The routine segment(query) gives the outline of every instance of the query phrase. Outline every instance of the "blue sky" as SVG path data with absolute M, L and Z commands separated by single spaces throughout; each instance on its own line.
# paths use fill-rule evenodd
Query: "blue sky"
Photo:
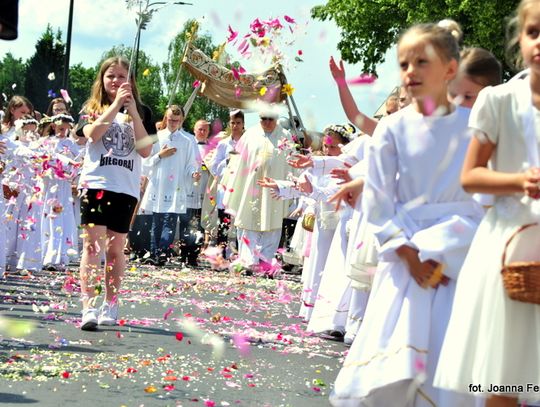
M 290 46 L 281 47 L 283 51 L 293 59 L 298 50 L 302 50 L 303 62 L 291 64 L 287 72 L 288 81 L 295 87 L 294 97 L 306 126 L 312 130 L 320 130 L 330 123 L 342 123 L 347 120 L 341 108 L 336 87 L 328 69 L 328 62 L 331 55 L 340 58 L 336 47 L 340 37 L 339 30 L 332 21 L 322 22 L 310 19 L 310 10 L 314 5 L 323 4 L 325 0 L 274 0 L 267 2 L 255 0 L 190 0 L 191 6 L 169 6 L 158 11 L 141 37 L 141 47 L 157 64 L 166 61 L 168 44 L 181 29 L 188 18 L 196 18 L 200 23 L 200 31 L 209 33 L 216 44 L 225 41 L 229 24 L 242 35 L 248 31 L 250 22 L 256 18 L 265 19 L 287 15 L 293 17 L 303 28 L 296 31 Z M 75 5 L 70 64 L 81 63 L 86 66 L 94 66 L 103 53 L 115 45 L 132 45 L 135 33 L 134 11 L 127 11 L 125 0 L 76 0 Z M 32 0 L 19 0 L 19 38 L 14 41 L 0 41 L 0 57 L 10 51 L 15 57 L 26 59 L 34 53 L 36 42 L 49 22 L 55 31 L 60 27 L 65 38 L 67 27 L 69 0 L 40 1 Z M 373 85 L 352 87 L 353 95 L 361 110 L 371 115 L 382 102 L 387 94 L 399 83 L 395 51 L 388 51 L 386 62 L 379 69 L 379 80 Z M 362 73 L 360 65 L 346 65 L 347 77 L 354 77 Z M 259 66 L 252 61 L 241 61 L 249 69 L 256 70 Z M 254 122 L 255 118 L 248 115 L 247 123 Z M 234 55 L 233 50 L 226 48 Z

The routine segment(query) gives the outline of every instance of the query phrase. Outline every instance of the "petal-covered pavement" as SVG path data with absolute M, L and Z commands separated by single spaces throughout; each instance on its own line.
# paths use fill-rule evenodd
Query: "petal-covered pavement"
M 272 279 L 240 276 L 229 272 L 131 265 L 126 273 L 123 290 L 120 295 L 121 305 L 119 327 L 101 327 L 95 332 L 83 332 L 78 328 L 80 306 L 75 267 L 67 272 L 42 272 L 27 276 L 9 275 L 0 285 L 0 404 L 54 406 L 82 405 L 121 406 L 327 406 L 329 392 L 347 349 L 343 345 L 325 341 L 305 332 L 306 325 L 297 316 L 301 286 L 297 276 Z

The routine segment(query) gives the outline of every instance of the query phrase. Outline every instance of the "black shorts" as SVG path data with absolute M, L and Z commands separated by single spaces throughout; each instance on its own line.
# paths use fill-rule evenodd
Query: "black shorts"
M 110 230 L 119 233 L 128 233 L 131 221 L 137 202 L 135 197 L 122 193 L 96 189 L 88 189 L 85 194 L 81 197 L 81 225 L 86 225 L 91 224 L 105 226 Z

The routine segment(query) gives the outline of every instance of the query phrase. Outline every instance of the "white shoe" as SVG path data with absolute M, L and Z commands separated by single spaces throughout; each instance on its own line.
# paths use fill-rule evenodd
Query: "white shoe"
M 344 338 L 344 344 L 348 346 L 351 346 L 354 341 L 355 337 L 355 335 L 345 335 Z
M 117 324 L 118 314 L 118 303 L 111 303 L 105 302 L 100 309 L 100 311 L 97 323 L 100 325 L 113 326 Z
M 98 320 L 97 316 L 98 312 L 97 309 L 93 308 L 87 308 L 89 309 L 84 309 L 82 312 L 82 317 L 81 330 L 90 331 L 95 331 L 98 324 Z

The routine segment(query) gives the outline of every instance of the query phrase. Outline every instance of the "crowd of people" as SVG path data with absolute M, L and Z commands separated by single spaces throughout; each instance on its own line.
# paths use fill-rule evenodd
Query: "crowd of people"
M 213 135 L 208 120 L 197 120 L 192 134 L 183 129 L 185 113 L 181 106 L 169 106 L 157 126 L 141 101 L 127 61 L 117 56 L 103 62 L 77 124 L 63 99 L 53 99 L 42 121 L 37 121 L 30 101 L 14 95 L 5 111 L 0 142 L 4 199 L 0 199 L 5 219 L 0 225 L 0 268 L 27 274 L 44 268 L 61 269 L 80 256 L 81 330 L 118 323 L 119 295 L 128 252 L 131 260 L 159 267 L 171 262 L 194 268 L 203 257 L 217 270 L 228 269 L 238 273 L 274 276 L 282 266 L 275 256 L 302 264 L 302 291 L 298 310 L 309 331 L 325 339 L 343 342 L 351 347 L 329 398 L 333 406 L 511 406 L 540 399 L 540 340 L 540 286 L 524 284 L 519 294 L 501 276 L 510 240 L 520 236 L 514 252 L 529 261 L 538 263 L 538 225 L 540 189 L 539 125 L 540 95 L 540 0 L 521 0 L 515 17 L 516 39 L 526 70 L 503 85 L 501 64 L 489 51 L 479 48 L 460 49 L 461 29 L 452 21 L 411 26 L 397 41 L 401 90 L 386 101 L 386 115 L 380 121 L 360 112 L 348 87 L 343 63 L 330 59 L 330 71 L 336 83 L 343 108 L 351 123 L 327 125 L 321 138 L 295 128 L 272 104 L 260 108 L 258 124 L 246 129 L 242 110 L 231 110 L 226 130 Z M 105 299 L 98 308 L 95 286 L 104 272 Z M 292 236 L 282 237 L 285 218 L 298 218 Z

